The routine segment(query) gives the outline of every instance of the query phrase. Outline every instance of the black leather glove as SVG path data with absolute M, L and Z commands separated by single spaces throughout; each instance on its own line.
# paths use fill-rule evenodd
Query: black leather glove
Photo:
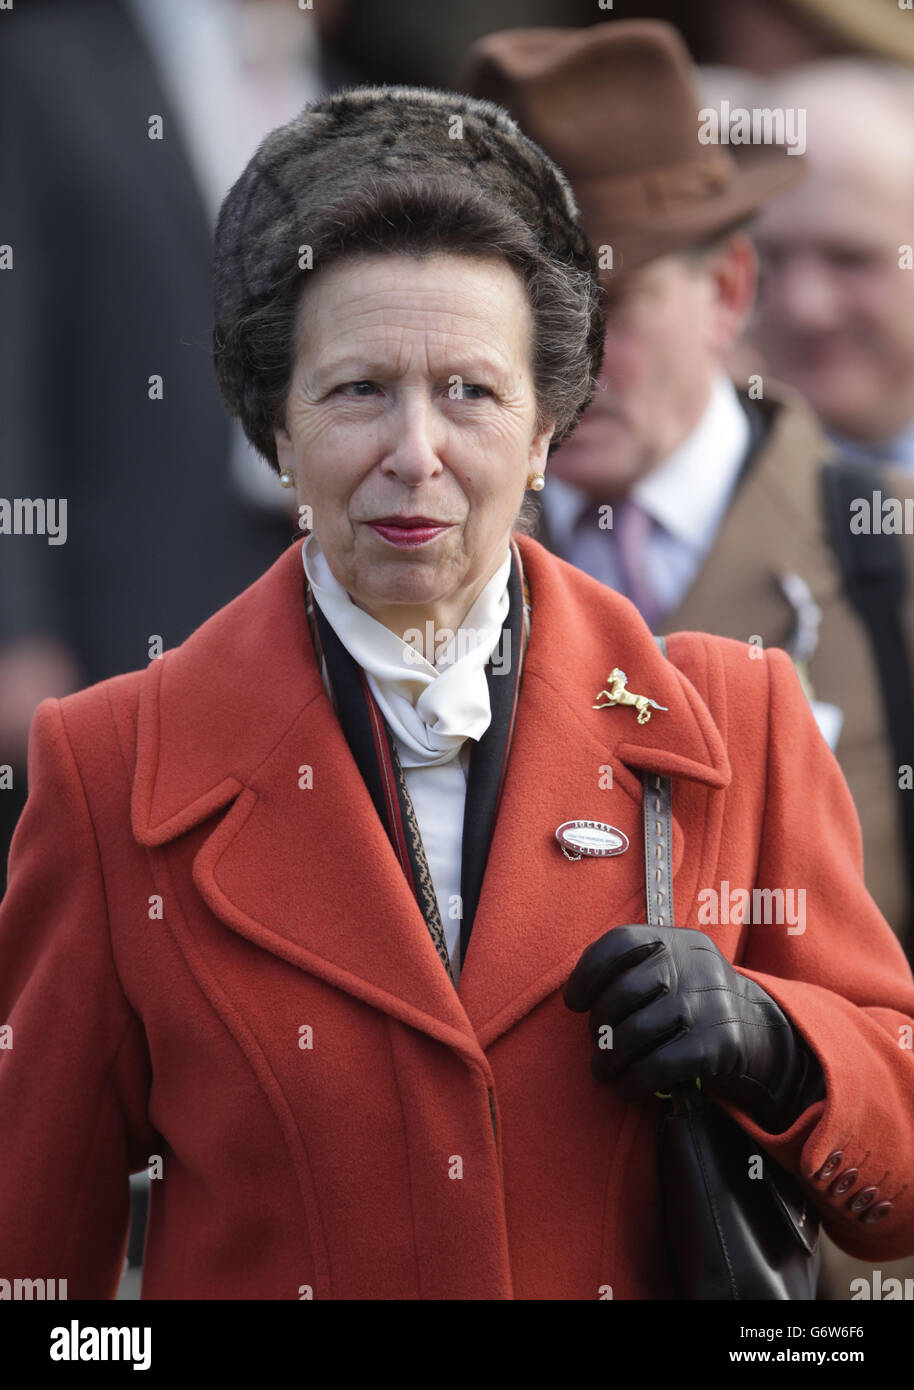
M 703 1093 L 731 1100 L 771 1133 L 788 1128 L 810 1103 L 825 1096 L 824 1078 L 818 1063 L 777 1003 L 755 982 L 737 973 L 706 933 L 693 929 L 631 925 L 615 927 L 585 950 L 565 986 L 563 1000 L 572 1011 L 590 1010 L 590 1031 L 597 1048 L 590 1065 L 595 1079 L 615 1082 L 622 1100 L 642 1099 L 700 1077 Z

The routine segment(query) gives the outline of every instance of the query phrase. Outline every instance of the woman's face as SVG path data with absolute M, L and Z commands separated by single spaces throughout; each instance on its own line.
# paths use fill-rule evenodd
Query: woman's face
M 511 530 L 531 470 L 543 471 L 553 424 L 536 436 L 531 342 L 533 323 L 524 284 L 507 262 L 445 254 L 424 257 L 361 255 L 330 265 L 305 286 L 299 308 L 299 342 L 286 405 L 285 428 L 275 432 L 280 467 L 294 473 L 299 502 L 311 508 L 313 529 L 334 575 L 357 604 L 397 633 L 427 618 L 455 629 L 506 555 Z M 437 528 L 379 528 L 373 522 L 421 518 L 440 524 Z

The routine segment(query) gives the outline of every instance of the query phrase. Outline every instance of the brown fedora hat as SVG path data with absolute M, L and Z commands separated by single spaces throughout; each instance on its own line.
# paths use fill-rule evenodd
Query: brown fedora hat
M 600 271 L 604 285 L 657 256 L 689 247 L 749 215 L 805 173 L 805 160 L 780 146 L 738 163 L 723 145 L 699 141 L 700 104 L 690 55 L 677 30 L 663 21 L 609 21 L 578 29 L 548 27 L 505 30 L 483 37 L 468 50 L 457 81 L 458 90 L 499 103 L 565 172 L 579 202 L 585 232 L 594 247 L 611 246 L 612 268 Z

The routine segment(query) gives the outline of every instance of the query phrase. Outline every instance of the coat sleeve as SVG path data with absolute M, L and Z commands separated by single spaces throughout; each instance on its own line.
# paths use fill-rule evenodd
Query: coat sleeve
M 914 982 L 899 942 L 867 892 L 862 877 L 862 847 L 859 821 L 842 772 L 821 736 L 787 653 L 772 649 L 766 654 L 769 683 L 767 781 L 756 887 L 796 891 L 793 926 L 754 921 L 747 927 L 745 951 L 736 968 L 761 986 L 778 1003 L 817 1058 L 825 1076 L 826 1096 L 808 1107 L 783 1134 L 769 1135 L 733 1104 L 722 1105 L 763 1148 L 801 1180 L 819 1210 L 825 1230 L 840 1248 L 860 1258 L 890 1260 L 914 1254 Z
M 114 1299 L 123 1269 L 130 1216 L 129 1173 L 145 1166 L 150 1151 L 146 1115 L 149 1069 L 144 1030 L 122 991 L 112 953 L 100 859 L 88 804 L 66 731 L 60 701 L 51 699 L 40 704 L 33 721 L 29 752 L 29 797 L 10 846 L 8 889 L 0 907 L 0 1054 L 0 1131 L 2 1135 L 2 1180 L 0 1184 L 0 1262 L 4 1278 L 67 1279 L 67 1298 Z

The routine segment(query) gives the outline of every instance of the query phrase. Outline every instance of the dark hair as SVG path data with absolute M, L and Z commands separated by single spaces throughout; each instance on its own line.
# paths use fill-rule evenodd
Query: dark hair
M 325 201 L 309 223 L 309 244 L 313 269 L 300 269 L 297 255 L 288 255 L 289 269 L 252 308 L 215 332 L 216 362 L 227 357 L 241 363 L 244 380 L 239 417 L 251 444 L 278 470 L 273 430 L 281 425 L 296 352 L 296 318 L 305 279 L 352 253 L 423 255 L 442 252 L 479 258 L 502 257 L 517 271 L 526 289 L 533 317 L 532 371 L 537 409 L 537 430 L 550 418 L 556 421 L 549 452 L 557 448 L 569 435 L 592 397 L 602 357 L 605 317 L 597 276 L 544 250 L 529 223 L 507 203 L 499 202 L 488 189 L 459 175 L 394 171 L 367 176 L 338 196 Z M 531 525 L 530 508 L 521 508 L 519 530 Z

